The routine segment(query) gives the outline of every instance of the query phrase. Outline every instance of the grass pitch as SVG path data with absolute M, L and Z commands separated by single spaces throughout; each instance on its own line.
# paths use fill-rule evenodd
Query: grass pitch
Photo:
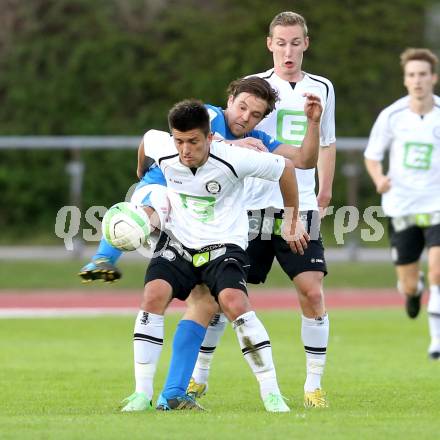
M 0 439 L 9 439 L 260 439 L 316 438 L 339 439 L 433 439 L 438 433 L 438 411 L 440 407 L 440 394 L 436 386 L 440 364 L 428 361 L 426 355 L 428 336 L 425 313 L 414 321 L 407 320 L 402 309 L 364 310 L 330 311 L 331 333 L 324 388 L 328 392 L 330 408 L 322 410 L 305 410 L 302 406 L 302 391 L 304 376 L 304 354 L 300 338 L 300 318 L 298 312 L 267 312 L 259 314 L 271 337 L 280 386 L 293 412 L 287 414 L 269 414 L 265 412 L 258 395 L 257 383 L 241 354 L 233 331 L 228 328 L 216 352 L 212 369 L 208 393 L 201 401 L 209 411 L 202 413 L 176 412 L 147 412 L 140 414 L 121 414 L 118 410 L 119 401 L 133 392 L 132 354 L 131 336 L 134 318 L 120 317 L 61 319 L 0 320 L 0 382 L 2 393 L 0 417 Z M 157 396 L 164 381 L 170 355 L 171 338 L 180 315 L 172 314 L 166 317 L 166 339 L 156 377 L 155 390 Z
M 0 289 L 43 289 L 47 288 L 60 289 L 82 289 L 86 290 L 107 288 L 111 290 L 125 289 L 142 289 L 146 266 L 144 262 L 132 262 L 122 259 L 118 264 L 123 273 L 122 279 L 112 284 L 105 284 L 101 282 L 82 284 L 77 274 L 86 261 L 71 260 L 61 261 L 47 261 L 43 260 L 27 261 L 0 261 Z M 325 278 L 325 287 L 331 288 L 336 287 L 345 288 L 373 288 L 395 287 L 396 280 L 392 263 L 369 263 L 351 262 L 335 263 L 329 262 L 329 276 Z M 274 264 L 265 284 L 258 287 L 291 287 L 292 283 L 277 264 Z

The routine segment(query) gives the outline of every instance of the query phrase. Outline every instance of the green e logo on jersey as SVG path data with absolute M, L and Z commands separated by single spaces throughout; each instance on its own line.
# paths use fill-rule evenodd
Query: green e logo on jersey
M 205 196 L 207 197 L 199 196 L 193 196 L 180 193 L 181 198 L 183 207 L 191 210 L 195 214 L 196 220 L 205 223 L 212 221 L 214 218 L 214 209 L 216 200 L 215 197 Z
M 412 169 L 428 170 L 431 166 L 431 159 L 433 148 L 433 144 L 426 144 L 414 142 L 408 142 L 403 146 L 405 147 L 404 160 L 404 167 Z
M 277 116 L 277 140 L 286 144 L 297 145 L 301 145 L 303 139 L 305 135 L 307 127 L 307 120 L 304 111 L 283 110 L 283 109 L 278 111 Z

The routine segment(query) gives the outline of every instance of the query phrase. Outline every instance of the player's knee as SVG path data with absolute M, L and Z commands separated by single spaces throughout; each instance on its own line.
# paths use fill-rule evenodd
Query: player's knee
M 167 282 L 163 280 L 155 280 L 147 283 L 144 289 L 143 298 L 141 305 L 141 308 L 148 311 L 152 313 L 160 314 L 164 314 L 164 313 L 171 298 L 172 290 L 171 286 Z
M 188 310 L 197 310 L 201 311 L 204 315 L 208 315 L 211 317 L 220 310 L 219 309 L 218 305 L 212 296 L 210 294 L 193 300 L 188 303 Z
M 308 301 L 310 305 L 315 306 L 321 305 L 323 302 L 323 294 L 322 290 L 320 286 L 314 286 L 307 289 L 301 289 L 299 292 L 300 296 L 301 295 Z
M 215 300 L 208 288 L 204 285 L 197 285 L 191 292 L 186 301 L 188 309 L 192 309 L 201 308 L 207 313 L 212 315 L 218 312 L 218 304 Z
M 222 309 L 225 314 L 230 321 L 235 320 L 239 316 L 251 310 L 250 305 L 248 298 L 245 293 L 241 290 L 228 288 L 223 290 L 219 294 L 219 302 Z
M 191 291 L 191 292 L 187 299 L 187 304 L 192 304 L 211 296 L 208 287 L 205 285 L 196 285 Z

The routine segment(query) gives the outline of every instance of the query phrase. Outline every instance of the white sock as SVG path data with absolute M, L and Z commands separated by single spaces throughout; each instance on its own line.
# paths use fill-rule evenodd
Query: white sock
M 210 365 L 212 361 L 215 350 L 226 327 L 227 320 L 224 314 L 220 313 L 221 314 L 216 314 L 209 324 L 205 337 L 201 345 L 196 364 L 192 376 L 197 384 L 207 384 L 210 370 Z
M 147 396 L 151 401 L 153 394 L 153 381 L 156 368 L 163 345 L 164 327 L 164 316 L 146 312 L 141 310 L 138 314 L 135 322 L 133 343 L 134 345 L 134 361 L 135 381 L 136 383 L 135 392 L 145 392 Z
M 323 374 L 326 360 L 326 351 L 328 343 L 329 331 L 329 322 L 328 315 L 326 314 L 318 319 L 302 317 L 302 326 L 301 330 L 302 340 L 306 354 L 306 371 L 307 375 L 304 387 L 305 392 L 315 391 L 316 389 L 321 388 L 321 378 Z
M 260 395 L 263 400 L 271 393 L 281 394 L 277 382 L 275 368 L 273 363 L 271 346 L 268 334 L 266 330 L 254 312 L 250 311 L 238 317 L 232 324 L 244 356 L 260 385 Z
M 429 353 L 440 351 L 440 285 L 431 285 L 430 288 L 430 295 L 427 309 L 428 313 L 428 318 L 431 341 L 429 349 Z

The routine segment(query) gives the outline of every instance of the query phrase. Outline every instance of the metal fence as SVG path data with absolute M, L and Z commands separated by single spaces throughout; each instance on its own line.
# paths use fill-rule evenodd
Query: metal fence
M 0 136 L 0 149 L 7 149 L 11 150 L 24 149 L 65 150 L 70 150 L 70 159 L 66 167 L 66 171 L 70 177 L 70 204 L 76 206 L 81 206 L 84 165 L 81 159 L 81 150 L 127 149 L 137 149 L 141 139 L 139 136 Z M 356 206 L 357 202 L 358 180 L 361 170 L 357 159 L 349 153 L 355 153 L 365 149 L 367 142 L 367 138 L 351 137 L 346 137 L 337 139 L 337 150 L 347 152 L 348 156 L 342 169 L 342 173 L 347 180 L 347 187 L 348 189 L 347 200 L 348 205 Z
M 82 201 L 84 166 L 81 156 L 81 151 L 88 150 L 137 149 L 141 140 L 141 136 L 0 136 L 0 150 L 21 150 L 25 149 L 44 150 L 65 150 L 70 151 L 70 157 L 66 166 L 66 172 L 69 176 L 69 205 L 81 207 Z M 339 155 L 342 151 L 345 155 L 341 171 L 346 181 L 346 206 L 358 206 L 360 183 L 360 178 L 363 168 L 359 160 L 359 153 L 365 149 L 368 138 L 350 137 L 337 138 L 337 150 Z M 359 242 L 350 239 L 346 246 L 352 259 L 357 259 L 359 252 Z M 82 247 L 79 243 L 78 254 L 82 253 Z

